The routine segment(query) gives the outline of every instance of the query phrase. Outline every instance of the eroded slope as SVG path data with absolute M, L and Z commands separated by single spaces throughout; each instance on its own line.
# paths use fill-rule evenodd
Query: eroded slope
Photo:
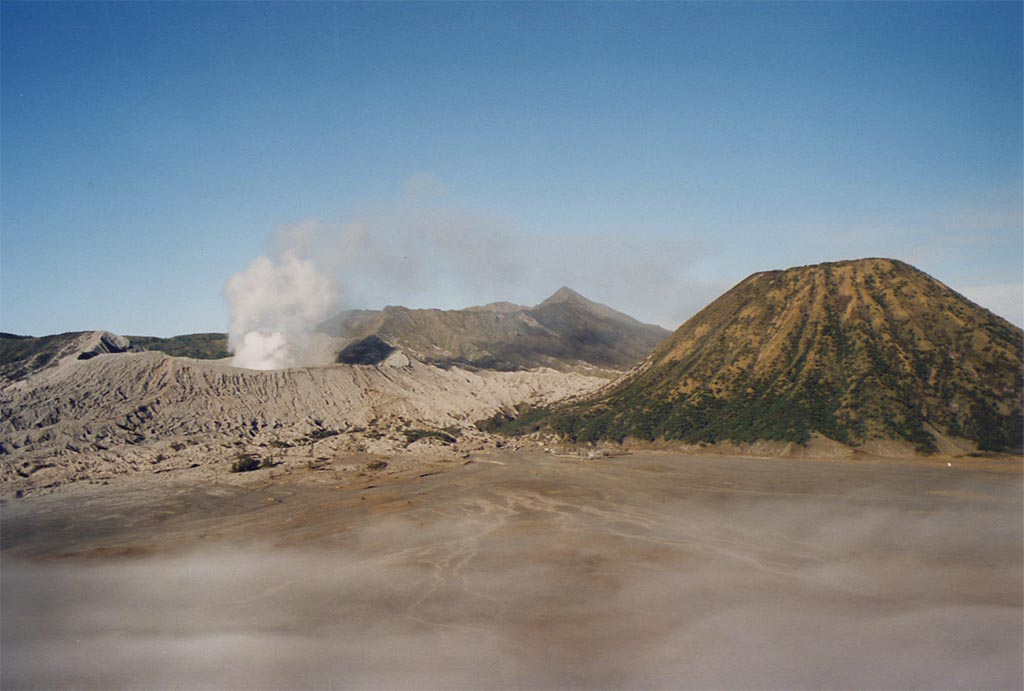
M 291 447 L 326 438 L 328 452 L 402 449 L 411 439 L 404 431 L 449 429 L 457 435 L 479 436 L 471 422 L 522 403 L 545 404 L 595 388 L 603 379 L 546 370 L 523 372 L 493 372 L 435 368 L 396 352 L 375 366 L 340 365 L 261 372 L 234 368 L 223 364 L 172 358 L 161 353 L 147 352 L 99 356 L 80 361 L 73 352 L 54 366 L 0 388 L 0 479 L 11 488 L 31 488 L 137 470 L 157 471 L 219 462 L 250 449 Z
M 572 439 L 676 439 L 693 442 L 781 440 L 805 443 L 816 433 L 853 446 L 876 440 L 898 440 L 911 443 L 918 451 L 932 452 L 943 438 L 965 439 L 985 450 L 1020 448 L 1022 417 L 1022 331 L 915 268 L 891 259 L 866 259 L 753 274 L 696 315 L 659 346 L 641 366 L 592 399 L 555 412 L 548 425 Z

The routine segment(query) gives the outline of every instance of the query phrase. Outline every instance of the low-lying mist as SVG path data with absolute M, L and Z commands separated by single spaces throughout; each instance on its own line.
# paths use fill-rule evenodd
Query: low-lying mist
M 1022 581 L 1020 491 L 1010 479 L 1004 488 L 961 486 L 909 495 L 876 485 L 838 491 L 822 485 L 813 495 L 774 480 L 735 483 L 733 479 L 684 485 L 655 472 L 568 474 L 555 481 L 542 470 L 492 467 L 432 485 L 423 483 L 389 495 L 379 509 L 390 512 L 354 522 L 339 507 L 320 517 L 314 529 L 303 523 L 264 525 L 268 542 L 295 544 L 287 530 L 319 536 L 310 547 L 220 548 L 108 561 L 3 561 L 2 687 L 153 688 L 555 688 L 1020 688 L 1022 683 Z

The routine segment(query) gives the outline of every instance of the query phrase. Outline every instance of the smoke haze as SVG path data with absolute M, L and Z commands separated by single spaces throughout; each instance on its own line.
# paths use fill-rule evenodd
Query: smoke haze
M 321 221 L 314 232 L 309 221 L 298 226 L 298 230 L 279 233 L 278 238 L 301 237 L 323 257 L 333 257 L 332 273 L 338 276 L 351 306 L 378 308 L 388 304 L 452 309 L 498 301 L 535 305 L 564 285 L 640 319 L 673 328 L 704 305 L 697 300 L 717 295 L 724 287 L 713 281 L 702 291 L 690 273 L 708 252 L 709 242 L 681 229 L 661 237 L 624 230 L 606 235 L 593 232 L 575 234 L 559 229 L 533 233 L 500 214 L 484 212 L 439 192 L 411 194 L 408 190 L 396 199 L 355 213 L 336 227 Z
M 728 286 L 711 281 L 703 285 L 683 282 L 685 272 L 707 252 L 707 242 L 681 232 L 668 239 L 639 238 L 627 232 L 612 235 L 579 237 L 555 232 L 536 237 L 498 215 L 479 212 L 449 198 L 443 182 L 425 174 L 410 179 L 396 198 L 368 206 L 336 224 L 312 218 L 272 233 L 268 253 L 228 280 L 223 292 L 230 309 L 229 347 L 235 355 L 236 366 L 262 370 L 317 363 L 315 325 L 342 307 L 378 309 L 387 305 L 456 309 L 499 300 L 534 305 L 565 284 L 589 297 L 635 316 L 672 328 Z

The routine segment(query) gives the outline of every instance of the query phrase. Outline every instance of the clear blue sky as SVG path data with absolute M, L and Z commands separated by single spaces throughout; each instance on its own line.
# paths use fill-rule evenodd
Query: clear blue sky
M 577 4 L 21 3 L 0 3 L 0 178 L 2 201 L 0 330 L 36 334 L 92 328 L 151 335 L 227 329 L 222 283 L 266 250 L 272 234 L 311 218 L 329 228 L 362 221 L 379 244 L 411 242 L 398 225 L 413 212 L 389 213 L 422 180 L 433 181 L 434 240 L 452 223 L 462 232 L 440 270 L 372 292 L 346 283 L 348 299 L 448 308 L 500 299 L 536 303 L 564 283 L 635 316 L 673 328 L 725 289 L 754 271 L 867 255 L 902 258 L 1020 324 L 1024 246 L 1022 226 L 1022 3 Z M 451 277 L 462 270 L 488 276 L 486 250 L 509 241 L 520 269 L 453 286 Z M 402 267 L 359 261 L 382 277 Z M 464 253 L 478 225 L 483 251 Z

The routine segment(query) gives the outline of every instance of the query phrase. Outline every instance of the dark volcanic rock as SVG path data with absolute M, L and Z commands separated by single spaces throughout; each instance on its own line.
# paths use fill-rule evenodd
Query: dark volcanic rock
M 371 335 L 347 345 L 339 354 L 336 361 L 341 364 L 374 365 L 380 363 L 395 351 L 394 347 L 376 335 Z

